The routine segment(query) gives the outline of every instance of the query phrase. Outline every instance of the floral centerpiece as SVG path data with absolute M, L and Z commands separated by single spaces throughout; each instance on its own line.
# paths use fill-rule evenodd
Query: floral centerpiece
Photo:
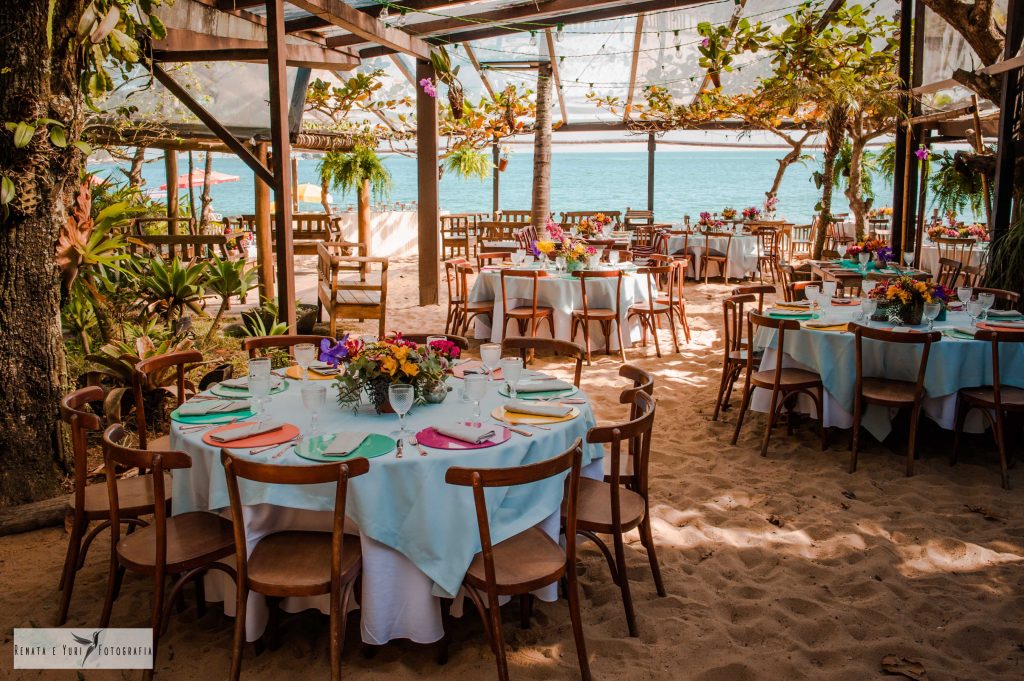
M 922 318 L 924 305 L 937 300 L 945 305 L 949 298 L 949 293 L 943 286 L 913 279 L 905 274 L 879 282 L 868 296 L 878 301 L 878 307 L 873 319 L 910 325 L 920 325 Z
M 989 242 L 990 236 L 987 227 L 980 223 L 969 225 L 954 220 L 946 224 L 939 224 L 928 229 L 927 233 L 930 239 L 934 240 L 938 238 L 972 238 L 982 242 Z
M 350 339 L 347 332 L 337 343 L 333 344 L 327 339 L 322 339 L 320 345 L 319 360 L 326 363 L 335 368 L 347 361 L 349 357 L 353 357 L 358 354 L 364 343 L 357 339 Z
M 723 208 L 722 213 L 723 217 L 727 220 L 731 220 L 735 218 L 737 214 L 737 210 L 731 207 Z
M 350 350 L 345 358 L 347 365 L 346 371 L 336 379 L 339 405 L 357 410 L 365 394 L 378 413 L 392 413 L 388 395 L 388 386 L 398 383 L 413 385 L 417 404 L 429 400 L 439 386 L 443 386 L 443 379 L 450 363 L 441 351 L 430 348 L 421 348 L 396 333 L 396 336 L 358 347 L 353 354 Z
M 890 217 L 893 215 L 893 211 L 892 207 L 882 207 L 878 208 L 873 208 L 868 211 L 868 219 L 878 219 Z
M 701 231 L 711 231 L 724 228 L 724 222 L 719 220 L 715 220 L 710 212 L 704 211 L 699 214 L 698 225 Z
M 848 248 L 846 255 L 851 259 L 857 259 L 860 253 L 868 253 L 876 262 L 876 264 L 880 269 L 886 267 L 888 263 L 892 258 L 892 249 L 883 241 L 876 239 L 867 239 L 858 242 L 852 246 Z
M 774 218 L 778 204 L 778 198 L 774 195 L 769 195 L 766 199 L 764 203 L 764 213 L 770 217 L 770 218 Z
M 596 255 L 597 251 L 594 247 L 587 245 L 585 241 L 571 238 L 560 226 L 549 218 L 545 228 L 547 239 L 538 239 L 534 244 L 534 250 L 538 255 L 542 254 L 550 259 L 560 256 L 565 258 L 567 267 L 570 272 L 582 268 L 586 256 Z
M 583 218 L 578 225 L 577 230 L 580 236 L 584 238 L 590 238 L 602 236 L 606 227 L 612 224 L 613 220 L 611 217 L 601 213 L 595 215 Z
M 742 213 L 744 220 L 750 221 L 759 219 L 761 215 L 761 210 L 756 207 L 753 206 L 742 209 Z

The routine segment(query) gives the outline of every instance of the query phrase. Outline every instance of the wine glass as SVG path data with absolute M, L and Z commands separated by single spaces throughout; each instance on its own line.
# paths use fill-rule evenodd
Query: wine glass
M 309 380 L 309 368 L 315 360 L 315 353 L 316 349 L 314 345 L 310 343 L 301 343 L 294 346 L 294 354 L 295 360 L 301 370 L 301 376 L 302 380 Z
M 957 290 L 957 297 L 961 303 L 965 306 L 971 299 L 973 295 L 973 287 L 958 287 Z
M 848 248 L 846 244 L 841 243 L 837 247 L 837 251 L 841 259 L 845 258 Z
M 252 403 L 254 414 L 262 415 L 264 404 L 264 398 L 270 394 L 271 387 L 270 383 L 271 369 L 271 362 L 269 358 L 253 358 L 248 361 L 248 390 Z
M 487 377 L 479 374 L 472 374 L 466 376 L 464 381 L 466 394 L 470 401 L 474 403 L 475 410 L 474 414 L 477 419 L 481 418 L 481 401 L 487 393 Z
M 927 329 L 929 332 L 933 330 L 934 321 L 939 315 L 941 311 L 941 303 L 937 302 L 931 302 L 925 304 L 923 308 L 923 317 L 927 322 Z
M 560 255 L 555 258 L 555 267 L 556 271 L 561 272 L 566 270 L 566 258 Z
M 326 403 L 326 388 L 323 382 L 315 382 L 311 381 L 302 385 L 300 389 L 302 403 L 304 408 L 309 411 L 310 417 L 310 436 L 316 436 L 319 431 L 319 415 Z
M 405 429 L 404 418 L 406 413 L 411 409 L 414 399 L 414 388 L 412 385 L 400 383 L 389 384 L 388 393 L 389 400 L 392 408 L 399 417 L 399 428 L 393 435 L 398 438 L 404 438 L 411 434 Z
M 867 296 L 875 288 L 877 283 L 875 280 L 867 279 L 863 279 L 861 282 L 861 291 L 863 295 Z
M 983 308 L 983 318 L 988 319 L 988 312 L 993 306 L 995 302 L 995 295 L 992 293 L 980 292 L 977 297 Z
M 984 310 L 983 304 L 976 298 L 967 302 L 966 306 L 967 310 L 967 313 L 971 320 L 971 325 L 972 327 L 977 325 L 978 318 L 983 314 Z
M 821 290 L 820 286 L 814 285 L 816 286 L 807 286 L 804 290 L 805 296 L 811 303 L 810 307 L 813 309 L 817 303 L 819 294 Z
M 838 282 L 832 280 L 828 281 L 824 281 L 821 288 L 822 294 L 822 298 L 827 301 L 830 301 L 836 294 L 838 287 Z
M 872 316 L 876 312 L 878 303 L 877 299 L 873 298 L 863 298 L 861 302 L 861 314 L 865 324 L 869 323 Z
M 608 260 L 610 264 L 615 265 L 619 264 L 620 251 L 613 249 L 608 251 Z
M 903 260 L 905 264 L 908 268 L 911 267 L 914 261 L 914 253 L 911 251 L 905 251 L 903 254 Z
M 860 251 L 858 255 L 859 268 L 862 273 L 866 272 L 867 268 L 870 258 L 870 254 L 864 251 Z
M 517 357 L 500 359 L 500 366 L 503 373 L 503 377 L 508 387 L 508 391 L 510 399 L 516 399 L 517 395 L 516 389 L 523 370 L 523 363 L 521 358 Z
M 487 371 L 487 378 L 493 378 L 493 370 L 497 367 L 501 358 L 501 348 L 500 344 L 494 343 L 489 343 L 480 345 L 480 353 L 481 361 Z

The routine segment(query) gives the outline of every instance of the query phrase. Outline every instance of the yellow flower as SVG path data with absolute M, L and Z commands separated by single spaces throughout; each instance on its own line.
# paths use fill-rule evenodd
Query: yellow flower
M 416 376 L 419 372 L 419 367 L 417 364 L 409 362 L 401 362 L 401 368 L 404 373 L 409 376 L 412 377 Z
M 404 361 L 408 355 L 409 349 L 407 346 L 398 346 L 393 348 L 393 352 L 394 356 L 400 361 Z
M 385 355 L 381 360 L 381 368 L 383 372 L 390 376 L 393 376 L 398 367 L 398 363 L 394 357 Z
M 549 240 L 540 240 L 536 242 L 537 249 L 542 253 L 546 254 L 550 253 L 554 250 L 555 246 L 554 242 Z

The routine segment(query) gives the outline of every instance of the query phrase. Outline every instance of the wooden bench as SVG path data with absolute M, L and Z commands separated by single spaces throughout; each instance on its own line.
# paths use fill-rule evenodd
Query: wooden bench
M 243 234 L 237 233 L 231 234 L 198 235 L 190 234 L 162 235 L 133 235 L 128 237 L 128 249 L 131 254 L 136 255 L 142 252 L 169 260 L 178 257 L 184 260 L 209 260 L 216 256 L 226 259 L 237 256 L 238 240 Z
M 292 237 L 293 255 L 317 255 L 317 245 L 322 242 L 336 242 L 341 240 L 341 217 L 322 213 L 297 213 L 292 215 Z M 256 220 L 255 215 L 241 215 L 228 219 L 236 223 L 244 231 L 255 233 L 256 229 Z M 270 229 L 272 248 L 276 249 L 276 234 L 273 214 Z
M 385 334 L 387 302 L 387 280 L 388 258 L 334 256 L 327 246 L 321 243 L 318 247 L 318 321 L 324 308 L 329 314 L 329 335 L 337 337 L 337 323 L 339 318 L 363 320 L 378 319 L 378 337 L 383 338 Z

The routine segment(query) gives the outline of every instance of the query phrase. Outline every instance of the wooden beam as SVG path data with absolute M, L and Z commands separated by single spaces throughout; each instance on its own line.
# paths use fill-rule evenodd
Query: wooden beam
M 169 223 L 169 229 L 172 235 L 177 228 L 178 208 L 178 202 L 177 179 L 178 175 L 177 152 L 174 150 L 167 150 L 164 152 L 165 162 L 165 173 L 167 189 L 167 217 L 170 218 Z
M 729 35 L 731 35 L 735 30 L 745 6 L 746 0 L 740 0 L 738 4 L 735 6 L 728 25 Z M 696 105 L 700 100 L 701 96 L 708 86 L 712 79 L 711 71 L 709 69 L 704 72 L 702 80 L 691 102 L 691 106 Z M 722 48 L 726 49 L 730 42 L 728 35 L 723 41 Z
M 257 267 L 260 296 L 260 302 L 273 299 L 274 272 L 273 255 L 273 244 L 271 236 L 271 210 L 270 187 L 257 176 L 254 181 L 255 189 L 255 238 L 257 250 Z M 256 148 L 256 154 L 262 163 L 266 164 L 268 157 L 268 144 L 264 142 L 259 142 Z
M 567 110 L 561 84 L 557 62 L 557 56 L 555 50 L 555 45 L 551 29 L 547 27 L 545 34 L 552 73 L 553 83 L 557 96 L 563 124 L 568 123 Z
M 280 320 L 287 324 L 291 333 L 295 332 L 296 318 L 293 244 L 292 240 L 291 153 L 290 137 L 288 127 L 288 84 L 285 58 L 284 0 L 267 0 L 266 5 L 268 25 L 268 69 L 271 131 L 273 154 L 274 225 L 276 246 L 278 306 Z
M 417 144 L 418 234 L 419 302 L 421 306 L 439 304 L 439 266 L 440 254 L 439 247 L 440 231 L 439 208 L 438 137 L 438 121 L 437 100 L 427 95 L 422 88 L 416 88 Z M 430 61 L 416 60 L 416 80 L 436 77 Z
M 391 54 L 390 57 L 393 62 L 400 71 L 414 88 L 416 87 L 416 79 L 414 74 L 410 68 L 406 64 L 399 54 Z
M 844 4 L 845 0 L 832 0 L 832 1 L 828 8 L 823 12 L 822 16 L 819 20 L 814 29 L 816 33 L 821 31 L 829 22 L 833 14 Z
M 976 106 L 969 105 L 948 110 L 940 111 L 911 118 L 907 120 L 907 124 L 912 125 L 924 125 L 938 122 L 973 114 L 976 110 Z
M 267 17 L 252 12 L 243 7 L 263 6 L 263 2 L 242 2 L 235 9 L 232 2 L 221 8 L 222 0 L 187 0 L 171 4 L 167 3 L 160 6 L 157 13 L 168 27 L 187 28 L 201 32 L 228 37 L 241 37 L 233 29 L 223 33 L 218 21 L 228 17 L 240 19 L 251 26 L 259 28 L 259 34 L 250 36 L 252 38 L 266 39 Z M 296 37 L 326 48 L 326 38 L 318 32 L 311 30 L 299 30 L 292 33 Z M 201 12 L 201 8 L 208 8 L 217 12 Z M 184 25 L 180 24 L 183 18 L 186 20 Z
M 631 113 L 638 67 L 639 51 L 642 40 L 644 20 L 644 13 L 639 13 L 636 19 L 631 61 L 630 76 L 623 118 L 624 123 L 629 120 Z
M 183 87 L 179 84 L 157 64 L 151 64 L 154 76 L 205 125 L 263 180 L 269 183 L 274 183 L 274 176 L 252 153 L 241 141 L 236 138 Z
M 999 75 L 1017 69 L 1024 67 L 1024 55 L 1019 55 L 1015 57 L 1008 58 L 984 68 L 980 69 L 979 72 L 988 75 Z
M 318 16 L 310 15 L 290 20 L 285 22 L 285 29 L 287 33 L 294 33 L 299 31 L 320 29 L 330 25 L 326 20 Z
M 423 41 L 408 34 L 401 30 L 384 26 L 377 19 L 359 11 L 341 0 L 290 0 L 290 4 L 322 18 L 334 25 L 340 27 L 365 40 L 420 59 L 429 60 L 431 46 Z M 332 40 L 328 39 L 328 47 L 332 46 Z
M 462 44 L 466 51 L 467 56 L 478 73 L 485 88 L 492 99 L 492 101 L 495 97 L 495 93 L 489 79 L 485 73 L 481 68 L 475 52 L 469 43 L 467 42 Z
M 622 3 L 601 9 L 573 12 L 549 17 L 536 12 L 532 16 L 543 16 L 543 21 L 549 28 L 556 28 L 558 24 L 571 25 L 635 15 L 640 12 L 646 13 L 683 8 L 704 3 L 708 0 L 647 0 L 642 2 Z M 510 25 L 506 24 L 458 31 L 426 38 L 427 43 L 435 45 L 445 45 L 502 36 L 546 27 L 532 21 L 526 24 Z M 383 56 L 394 51 L 384 47 L 373 47 L 360 50 L 360 55 L 364 58 Z
M 911 90 L 911 94 L 919 95 L 928 94 L 958 87 L 963 87 L 962 83 L 954 79 L 950 78 L 916 87 Z
M 184 29 L 168 28 L 166 38 L 153 42 L 153 57 L 155 61 L 170 62 L 222 61 L 242 61 L 263 62 L 267 61 L 267 43 L 262 41 L 217 36 Z M 353 69 L 360 64 L 359 56 L 352 51 L 326 48 L 311 44 L 286 44 L 288 66 L 344 70 Z

